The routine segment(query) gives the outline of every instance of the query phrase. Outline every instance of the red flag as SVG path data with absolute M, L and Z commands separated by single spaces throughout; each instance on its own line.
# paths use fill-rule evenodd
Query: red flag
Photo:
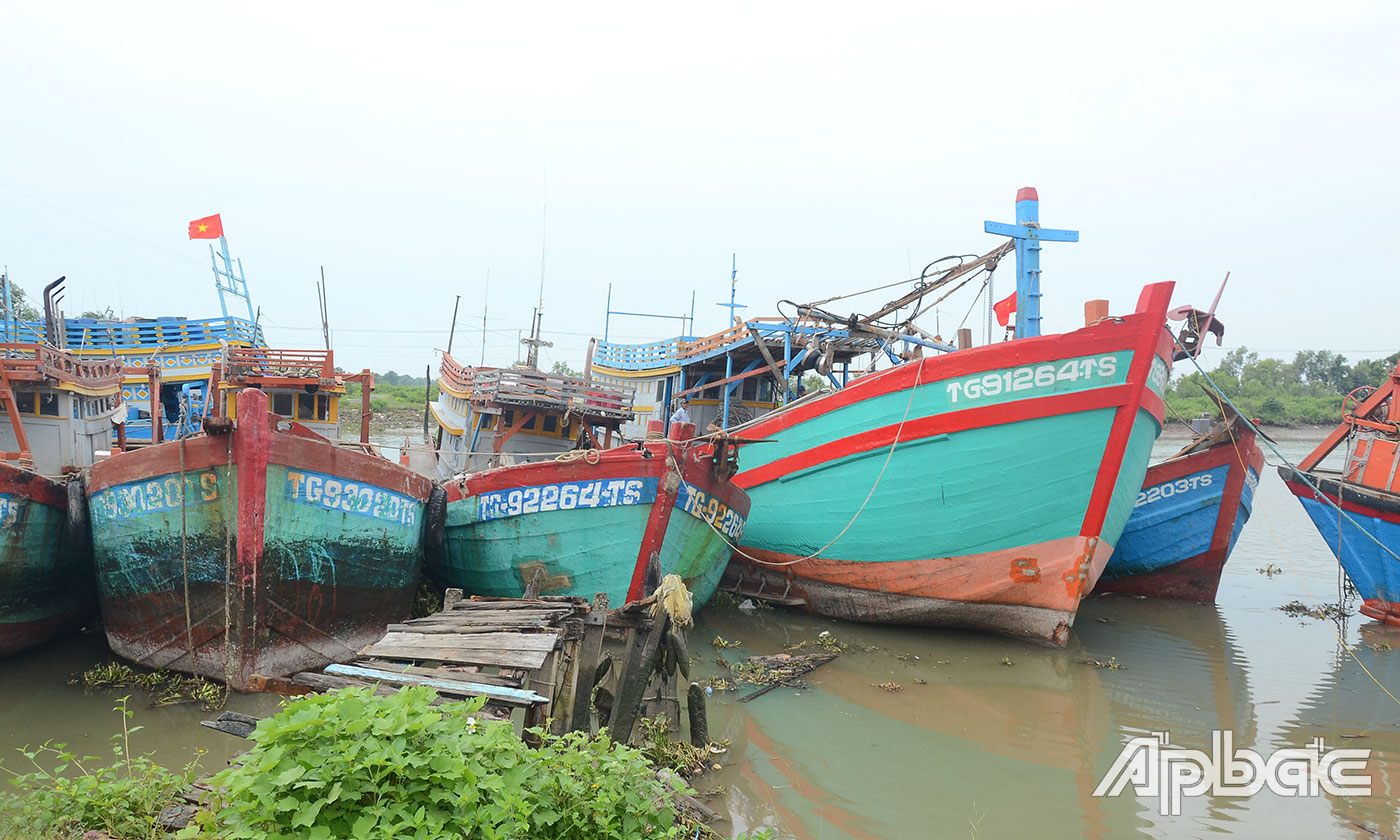
M 189 239 L 215 239 L 224 235 L 220 215 L 216 214 L 189 222 Z
M 1004 327 L 1008 325 L 1010 314 L 1016 311 L 1016 303 L 1017 293 L 1013 292 L 1010 296 L 994 304 L 993 309 L 999 324 Z

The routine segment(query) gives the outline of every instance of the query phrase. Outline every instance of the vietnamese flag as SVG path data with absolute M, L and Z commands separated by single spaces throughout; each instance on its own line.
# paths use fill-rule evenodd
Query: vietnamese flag
M 215 239 L 224 235 L 220 215 L 216 214 L 189 222 L 189 239 Z
M 1016 311 L 1016 303 L 1017 293 L 1013 292 L 1010 296 L 994 304 L 992 308 L 997 318 L 999 324 L 1004 327 L 1008 325 L 1010 314 Z

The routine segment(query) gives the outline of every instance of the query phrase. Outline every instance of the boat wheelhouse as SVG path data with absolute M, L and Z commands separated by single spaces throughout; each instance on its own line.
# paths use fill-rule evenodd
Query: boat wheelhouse
M 445 480 L 458 474 L 553 457 L 578 447 L 604 449 L 612 447 L 616 436 L 632 415 L 633 390 L 629 387 L 546 373 L 527 365 L 507 368 L 463 366 L 445 352 L 439 365 L 439 397 L 430 407 L 440 429 L 438 443 L 438 477 Z

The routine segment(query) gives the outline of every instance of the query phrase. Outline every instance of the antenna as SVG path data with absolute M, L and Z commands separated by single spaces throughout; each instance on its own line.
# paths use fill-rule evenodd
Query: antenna
M 734 321 L 737 317 L 737 309 L 742 308 L 746 308 L 746 305 L 736 303 L 737 279 L 737 258 L 736 254 L 732 254 L 731 277 L 731 297 L 729 303 L 718 303 L 716 305 L 730 309 L 730 315 L 729 322 L 725 328 L 732 327 Z
M 324 343 L 327 350 L 331 350 L 331 346 L 328 322 L 328 309 L 326 295 L 326 284 L 324 266 L 320 266 L 321 278 L 318 284 L 318 299 L 320 310 Z
M 487 313 L 489 305 L 489 284 L 490 270 L 488 266 L 486 273 L 486 282 L 483 297 L 482 330 L 482 341 L 480 365 L 484 366 L 484 360 L 486 351 L 487 333 Z
M 455 295 L 454 306 L 446 352 L 449 356 L 451 354 L 455 333 L 455 328 L 457 319 L 458 307 L 460 303 L 460 295 Z

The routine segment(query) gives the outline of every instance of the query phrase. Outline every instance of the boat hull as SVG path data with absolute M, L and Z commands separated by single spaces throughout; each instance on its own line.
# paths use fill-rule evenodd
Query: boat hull
M 743 470 L 735 479 L 753 498 L 752 520 L 723 585 L 738 593 L 803 603 L 815 612 L 856 620 L 974 627 L 1063 645 L 1082 595 L 1093 587 L 1121 533 L 1145 474 L 1164 411 L 1161 395 L 1170 366 L 1171 338 L 1163 328 L 1171 283 L 1145 288 L 1136 312 L 1064 335 L 1023 339 L 927 359 L 862 378 L 841 391 L 766 416 L 744 428 L 744 436 L 765 440 L 743 449 Z
M 237 689 L 247 689 L 252 675 L 281 676 L 343 660 L 381 636 L 386 625 L 409 614 L 421 567 L 424 506 L 432 487 L 428 479 L 375 456 L 334 445 L 313 433 L 276 431 L 263 393 L 250 388 L 239 396 L 237 429 L 226 435 L 202 436 L 124 453 L 92 466 L 88 488 L 100 605 L 109 642 L 116 653 L 149 667 L 165 667 L 218 679 Z
M 1279 466 L 1279 472 L 1289 489 L 1298 499 L 1363 599 L 1360 611 L 1363 615 L 1400 627 L 1400 562 L 1394 555 L 1400 552 L 1400 494 L 1338 480 L 1336 475 L 1318 471 L 1300 473 L 1287 466 Z M 1315 491 L 1304 481 L 1304 476 L 1319 489 Z M 1334 505 L 1339 505 L 1346 516 L 1341 516 Z
M 1233 440 L 1151 466 L 1124 530 L 1095 590 L 1100 591 L 1214 602 L 1224 565 L 1250 514 L 1264 458 L 1252 431 L 1243 426 L 1235 426 Z
M 36 646 L 60 634 L 79 627 L 97 612 L 91 556 L 82 546 L 68 544 L 67 535 L 68 494 L 64 484 L 6 463 L 0 463 L 0 657 L 12 655 Z
M 644 597 L 645 570 L 654 554 L 662 574 L 676 574 L 685 581 L 697 609 L 709 600 L 717 586 L 734 541 L 741 537 L 750 506 L 745 492 L 717 475 L 709 446 L 648 442 L 641 448 L 613 449 L 565 461 L 546 461 L 486 471 L 448 482 L 444 550 L 427 565 L 435 581 L 475 594 L 518 598 L 539 574 L 538 593 L 587 597 L 603 592 L 614 606 Z

